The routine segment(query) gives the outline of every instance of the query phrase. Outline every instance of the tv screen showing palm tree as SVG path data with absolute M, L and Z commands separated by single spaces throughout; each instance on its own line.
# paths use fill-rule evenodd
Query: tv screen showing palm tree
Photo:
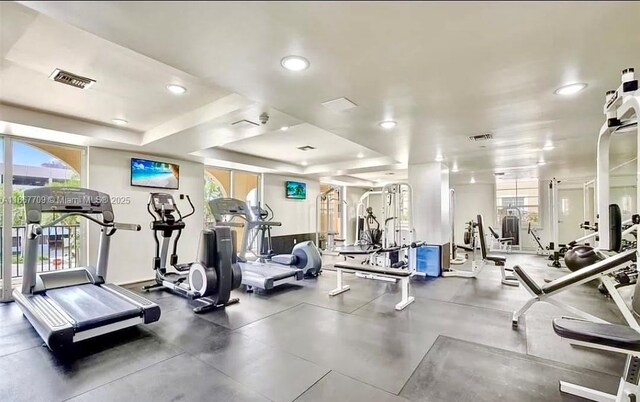
M 286 198 L 295 199 L 306 199 L 306 183 L 300 182 L 290 181 L 286 181 Z
M 179 186 L 179 165 L 163 162 L 135 158 L 131 158 L 131 185 L 134 186 L 170 189 L 178 190 Z

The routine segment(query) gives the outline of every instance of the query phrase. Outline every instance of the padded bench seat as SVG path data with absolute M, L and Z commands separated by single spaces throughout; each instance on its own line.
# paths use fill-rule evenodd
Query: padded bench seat
M 519 266 L 515 266 L 513 270 L 526 284 L 536 295 L 552 293 L 567 287 L 571 285 L 594 279 L 599 275 L 604 273 L 628 261 L 632 261 L 636 254 L 635 250 L 628 250 L 616 255 L 561 277 L 548 283 L 541 287 L 537 285 L 529 275 Z
M 361 246 L 349 246 L 339 247 L 334 250 L 340 255 L 345 255 L 343 256 L 352 255 L 367 255 L 372 254 L 380 249 L 380 247 L 369 245 L 363 245 Z
M 495 263 L 496 266 L 504 265 L 505 264 L 507 259 L 505 256 L 492 254 L 487 254 L 485 258 L 487 260 Z
M 563 338 L 615 348 L 637 351 L 640 351 L 640 333 L 630 327 L 625 325 L 597 323 L 583 320 L 564 318 L 558 318 L 553 320 L 553 328 L 556 333 Z
M 632 249 L 620 253 L 583 268 L 540 286 L 533 279 L 524 269 L 517 265 L 513 267 L 513 272 L 518 280 L 533 297 L 526 302 L 521 308 L 513 313 L 512 320 L 512 327 L 517 328 L 519 319 L 533 304 L 539 301 L 544 301 L 570 312 L 580 317 L 595 322 L 603 323 L 604 321 L 583 311 L 554 299 L 552 296 L 573 286 L 579 285 L 602 277 L 618 269 L 623 265 L 632 261 L 636 258 L 636 250 Z
M 406 269 L 396 268 L 383 268 L 370 265 L 366 264 L 344 263 L 336 263 L 333 267 L 347 270 L 351 270 L 392 276 L 407 277 L 411 275 L 410 271 Z
M 399 268 L 386 268 L 378 267 L 366 264 L 346 263 L 337 263 L 333 265 L 336 270 L 337 287 L 329 292 L 329 296 L 335 296 L 350 290 L 350 285 L 343 285 L 343 270 L 367 273 L 373 276 L 380 276 L 395 279 L 400 282 L 401 294 L 401 301 L 395 305 L 395 310 L 402 310 L 416 299 L 409 295 L 410 278 L 412 274 L 411 270 Z

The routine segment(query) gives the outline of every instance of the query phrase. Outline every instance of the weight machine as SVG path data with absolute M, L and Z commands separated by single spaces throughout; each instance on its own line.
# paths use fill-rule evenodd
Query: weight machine
M 344 207 L 347 203 L 342 197 L 343 192 L 341 188 L 336 186 L 330 186 L 328 190 L 319 193 L 316 199 L 316 244 L 324 253 L 337 255 L 336 248 L 344 244 L 345 239 L 337 236 L 342 235 L 342 225 L 343 219 L 342 212 Z M 337 216 L 340 223 L 338 228 L 334 227 L 334 221 Z M 323 230 L 322 222 L 325 222 L 324 228 L 327 230 Z M 324 239 L 324 244 L 320 241 Z

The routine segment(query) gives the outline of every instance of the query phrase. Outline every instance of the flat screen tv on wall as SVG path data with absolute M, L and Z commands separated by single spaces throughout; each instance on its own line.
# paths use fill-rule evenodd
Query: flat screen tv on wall
M 149 160 L 136 158 L 131 158 L 131 185 L 134 186 L 177 190 L 179 187 L 179 165 L 163 162 Z
M 290 181 L 286 181 L 286 198 L 293 199 L 302 199 L 300 200 L 306 199 L 306 183 L 300 182 Z

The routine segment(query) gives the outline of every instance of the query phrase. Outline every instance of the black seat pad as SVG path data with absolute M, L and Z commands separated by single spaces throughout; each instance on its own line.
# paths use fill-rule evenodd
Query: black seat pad
M 553 319 L 553 326 L 555 333 L 564 338 L 596 344 L 606 346 L 636 351 L 640 351 L 640 333 L 633 329 L 624 325 L 597 323 L 582 320 L 565 318 Z
M 353 246 L 345 246 L 336 248 L 336 251 L 338 251 L 339 255 L 368 255 L 373 253 L 379 250 L 380 248 L 379 246 L 371 245 L 357 245 Z
M 486 260 L 494 262 L 498 262 L 505 263 L 507 259 L 505 256 L 497 255 L 493 254 L 489 254 L 486 256 Z

